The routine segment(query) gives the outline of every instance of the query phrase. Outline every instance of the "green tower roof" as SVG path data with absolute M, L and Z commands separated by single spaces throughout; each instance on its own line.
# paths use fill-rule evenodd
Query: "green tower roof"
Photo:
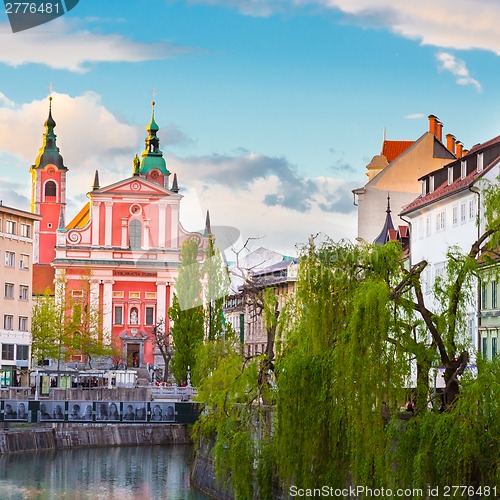
M 49 97 L 49 112 L 48 117 L 44 124 L 46 130 L 43 136 L 43 144 L 39 151 L 39 153 L 35 162 L 34 167 L 43 169 L 46 165 L 51 164 L 55 165 L 60 170 L 67 170 L 67 166 L 65 168 L 63 159 L 56 144 L 56 134 L 53 132 L 56 125 L 51 113 L 51 107 L 52 97 Z
M 139 174 L 146 174 L 154 169 L 158 169 L 162 174 L 167 175 L 171 174 L 166 167 L 166 163 L 162 152 L 159 148 L 159 140 L 156 133 L 160 130 L 154 119 L 154 111 L 155 103 L 153 100 L 152 105 L 152 118 L 146 129 L 148 133 L 145 143 L 145 149 L 142 154 L 142 158 L 139 170 Z

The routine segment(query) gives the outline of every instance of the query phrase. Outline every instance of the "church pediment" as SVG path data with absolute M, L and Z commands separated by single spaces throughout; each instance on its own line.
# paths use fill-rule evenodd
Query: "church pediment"
M 94 197 L 103 194 L 110 195 L 108 194 L 133 195 L 133 196 L 140 195 L 161 195 L 163 196 L 168 195 L 177 196 L 169 190 L 164 188 L 160 185 L 137 176 L 135 176 L 90 192 Z

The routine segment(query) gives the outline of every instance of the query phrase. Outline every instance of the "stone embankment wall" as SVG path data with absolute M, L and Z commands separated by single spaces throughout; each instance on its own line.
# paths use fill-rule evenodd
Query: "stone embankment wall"
M 191 469 L 191 484 L 196 488 L 209 496 L 219 500 L 234 500 L 234 494 L 229 487 L 216 481 L 215 472 L 215 462 L 212 449 L 214 444 L 206 441 L 201 441 L 198 445 Z
M 0 431 L 0 453 L 8 453 L 84 447 L 101 447 L 139 445 L 184 444 L 190 444 L 191 440 L 189 426 L 182 424 L 158 425 L 123 425 L 117 426 L 108 425 L 96 426 L 84 426 L 80 425 L 49 428 L 31 428 L 13 429 Z
M 216 479 L 215 472 L 215 460 L 213 450 L 214 443 L 203 438 L 198 444 L 193 462 L 191 468 L 191 484 L 196 488 L 212 498 L 219 500 L 234 500 L 235 495 L 229 484 L 222 484 Z M 286 493 L 280 490 L 276 483 L 273 493 L 273 500 L 284 500 L 289 498 Z M 260 498 L 257 484 L 254 484 L 254 500 L 259 500 Z

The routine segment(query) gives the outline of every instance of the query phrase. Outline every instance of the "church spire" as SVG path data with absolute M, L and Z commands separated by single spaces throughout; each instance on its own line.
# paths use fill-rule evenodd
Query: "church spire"
M 94 179 L 93 188 L 92 188 L 94 191 L 99 189 L 100 188 L 99 177 L 98 170 L 96 170 Z
M 43 144 L 39 151 L 34 167 L 43 169 L 46 165 L 51 164 L 55 165 L 60 170 L 68 170 L 64 165 L 64 162 L 56 143 L 56 135 L 54 130 L 56 123 L 52 116 L 52 95 L 49 98 L 49 110 L 48 117 L 44 124 L 45 128 L 45 132 L 43 135 Z
M 145 141 L 145 149 L 142 154 L 142 159 L 140 164 L 139 173 L 141 175 L 148 175 L 153 170 L 158 170 L 160 174 L 167 176 L 171 173 L 167 170 L 165 159 L 163 158 L 163 154 L 159 147 L 159 139 L 157 135 L 159 128 L 155 121 L 155 100 L 152 103 L 152 113 L 151 120 L 146 129 L 148 135 Z
M 212 236 L 211 224 L 210 219 L 210 215 L 208 210 L 207 209 L 206 215 L 205 234 L 207 236 Z
M 394 227 L 391 215 L 390 202 L 390 196 L 388 192 L 387 200 L 386 217 L 383 228 L 380 233 L 374 241 L 374 244 L 384 245 L 387 241 L 388 235 L 388 230 L 394 230 Z
M 177 176 L 177 175 L 178 174 L 174 173 L 173 183 L 172 184 L 171 191 L 175 193 L 178 193 L 179 191 Z

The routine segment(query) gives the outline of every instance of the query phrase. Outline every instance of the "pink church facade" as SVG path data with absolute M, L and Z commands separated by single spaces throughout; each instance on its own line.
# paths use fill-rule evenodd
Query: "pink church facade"
M 182 197 L 179 193 L 176 175 L 170 183 L 170 173 L 159 147 L 158 128 L 155 122 L 153 102 L 153 115 L 147 130 L 146 146 L 141 159 L 136 155 L 130 177 L 101 188 L 97 171 L 92 190 L 86 194 L 89 201 L 69 224 L 64 224 L 67 169 L 55 152 L 46 156 L 49 162 L 39 161 L 44 158 L 43 150 L 51 139 L 55 147 L 54 122 L 49 111 L 41 154 L 32 168 L 33 188 L 32 209 L 44 217 L 34 237 L 38 246 L 38 265 L 52 265 L 56 284 L 64 281 L 65 293 L 77 300 L 89 289 L 92 303 L 99 307 L 102 336 L 119 350 L 123 359 L 129 367 L 137 367 L 155 363 L 155 345 L 152 334 L 153 326 L 162 319 L 168 323 L 168 312 L 175 289 L 175 282 L 181 262 L 179 249 L 186 238 L 195 239 L 199 246 L 199 261 L 203 260 L 208 241 L 205 235 L 184 230 L 178 218 Z M 46 187 L 48 182 L 50 187 L 48 196 Z

